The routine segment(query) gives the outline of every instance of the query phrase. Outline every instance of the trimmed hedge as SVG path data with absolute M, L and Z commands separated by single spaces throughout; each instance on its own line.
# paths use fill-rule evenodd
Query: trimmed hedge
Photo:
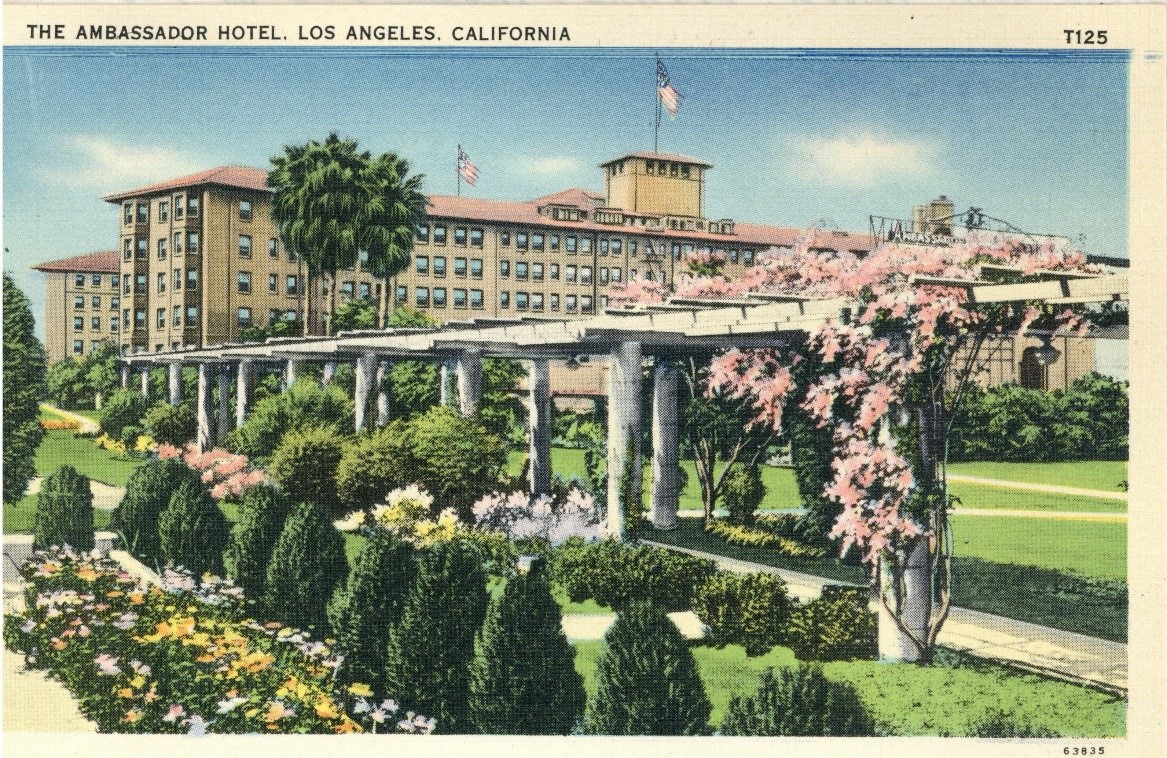
M 346 509 L 339 502 L 336 485 L 336 475 L 346 444 L 346 438 L 332 427 L 323 426 L 294 429 L 286 433 L 272 454 L 267 470 L 270 475 L 291 500 L 313 502 L 334 518 L 344 514 Z
M 207 573 L 221 576 L 223 572 L 223 553 L 228 541 L 230 525 L 215 501 L 202 484 L 186 480 L 181 483 L 170 499 L 167 507 L 158 517 L 158 532 L 162 551 L 169 564 L 186 568 L 197 577 Z
M 43 549 L 53 546 L 68 546 L 78 551 L 91 551 L 95 545 L 94 534 L 92 496 L 89 479 L 66 464 L 45 479 L 38 494 L 34 532 L 34 549 Z
M 591 598 L 600 604 L 620 610 L 635 600 L 647 600 L 667 612 L 689 610 L 696 590 L 715 574 L 716 568 L 714 561 L 647 545 L 632 545 L 612 540 L 589 544 L 573 537 L 555 551 L 554 576 L 565 589 L 572 601 L 579 602 Z
M 158 520 L 161 514 L 169 505 L 171 496 L 184 481 L 201 486 L 200 474 L 189 467 L 179 459 L 153 459 L 133 470 L 127 482 L 125 495 L 111 516 L 111 528 L 121 534 L 129 551 L 144 560 L 149 566 L 159 566 L 164 560 L 159 534 Z
M 823 661 L 873 659 L 878 656 L 878 622 L 876 614 L 868 610 L 867 589 L 836 586 L 825 586 L 822 597 L 793 609 L 786 631 L 786 643 L 801 661 Z
M 739 465 L 733 467 L 723 482 L 721 495 L 723 503 L 728 511 L 728 520 L 733 524 L 744 525 L 753 524 L 756 510 L 764 500 L 766 489 L 762 479 L 760 468 L 756 465 L 747 466 Z
M 695 592 L 691 609 L 710 629 L 712 643 L 720 647 L 730 644 L 741 644 L 749 657 L 763 655 L 773 647 L 783 642 L 789 618 L 791 602 L 787 595 L 785 582 L 775 574 L 753 573 L 743 574 L 719 571 Z
M 874 734 L 874 726 L 854 688 L 850 684 L 828 680 L 818 665 L 800 665 L 793 669 L 767 669 L 761 673 L 759 689 L 750 697 L 733 696 L 721 728 L 722 734 L 733 736 L 870 736 Z
M 237 499 L 238 520 L 232 528 L 228 544 L 224 553 L 224 563 L 227 574 L 242 589 L 249 600 L 256 602 L 261 601 L 266 583 L 267 568 L 274 548 L 292 508 L 290 502 L 274 487 L 264 484 L 247 488 Z
M 290 514 L 276 543 L 267 569 L 264 602 L 264 609 L 269 619 L 302 629 L 313 630 L 320 636 L 325 636 L 330 630 L 325 608 L 335 589 L 348 573 L 348 566 L 344 550 L 344 539 L 321 508 L 310 503 L 301 503 Z

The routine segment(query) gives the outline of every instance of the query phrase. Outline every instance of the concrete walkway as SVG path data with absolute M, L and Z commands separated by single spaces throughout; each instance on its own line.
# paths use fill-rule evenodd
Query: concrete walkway
M 1092 686 L 1126 696 L 1128 677 L 1127 645 L 953 606 L 938 638 L 939 644 L 968 654 L 1074 682 Z M 790 595 L 804 601 L 819 597 L 823 586 L 840 582 L 802 573 L 724 557 L 702 551 L 644 540 L 648 544 L 713 560 L 724 570 L 739 572 L 759 572 L 779 575 L 786 581 Z
M 958 508 L 951 509 L 950 516 L 988 516 L 1066 520 L 1077 520 L 1121 523 L 1125 523 L 1129 520 L 1125 512 L 1054 511 L 1011 509 L 979 508 Z
M 967 475 L 948 474 L 947 479 L 951 482 L 958 482 L 1010 489 L 1026 490 L 1046 493 L 1088 497 L 1102 499 L 1127 501 L 1128 497 L 1127 493 L 1054 485 L 987 478 Z
M 90 489 L 93 495 L 93 507 L 100 510 L 113 510 L 118 506 L 125 494 L 125 488 L 107 484 L 90 478 Z M 40 476 L 32 478 L 26 491 L 26 495 L 38 494 L 45 478 Z

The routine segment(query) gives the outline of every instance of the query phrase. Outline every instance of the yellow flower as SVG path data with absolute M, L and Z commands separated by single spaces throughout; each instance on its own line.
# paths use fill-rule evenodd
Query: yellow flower
M 361 731 L 361 728 L 356 723 L 346 716 L 343 718 L 342 722 L 334 727 L 334 731 L 339 734 L 352 733 Z
M 131 592 L 128 596 L 130 603 L 134 605 L 139 605 L 144 603 L 144 596 L 142 592 Z
M 84 566 L 77 570 L 76 574 L 78 578 L 86 581 L 91 582 L 97 579 L 99 575 L 91 566 Z
M 133 678 L 129 681 L 130 687 L 138 688 L 142 686 L 146 681 L 145 677 L 139 674 Z
M 288 715 L 290 711 L 284 704 L 277 701 L 273 701 L 268 703 L 268 710 L 264 716 L 264 720 L 269 723 L 275 722 Z
M 119 590 L 112 590 L 106 593 L 106 597 L 113 598 L 122 596 L 125 594 Z
M 134 691 L 129 687 L 125 687 L 117 690 L 116 693 L 119 697 L 124 698 L 134 698 Z
M 316 714 L 322 718 L 331 719 L 338 718 L 339 714 L 334 703 L 330 700 L 326 698 L 317 703 L 315 707 Z
M 357 682 L 347 687 L 350 693 L 359 697 L 371 697 L 373 693 L 369 684 Z
M 143 716 L 142 712 L 137 709 L 132 709 L 127 712 L 123 720 L 129 723 L 134 723 L 140 720 Z

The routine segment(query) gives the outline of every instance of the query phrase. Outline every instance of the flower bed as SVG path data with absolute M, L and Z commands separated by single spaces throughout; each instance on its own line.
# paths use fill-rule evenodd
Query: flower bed
M 48 430 L 71 430 L 76 431 L 80 430 L 81 426 L 80 422 L 72 419 L 41 419 L 40 423 L 43 429 Z
M 821 548 L 806 545 L 763 528 L 759 528 L 729 524 L 722 521 L 714 520 L 705 525 L 705 531 L 722 538 L 730 544 L 748 547 L 761 547 L 774 549 L 778 554 L 792 558 L 816 561 L 824 559 L 825 551 Z
M 359 683 L 341 690 L 333 676 L 341 661 L 324 642 L 311 640 L 304 632 L 274 624 L 244 618 L 242 592 L 229 582 L 206 576 L 200 583 L 188 574 L 168 571 L 159 586 L 144 586 L 113 560 L 59 550 L 36 553 L 24 567 L 27 610 L 3 625 L 8 647 L 24 652 L 28 666 L 47 669 L 77 696 L 81 711 L 104 732 L 143 733 L 336 733 L 376 731 L 382 723 L 403 732 L 430 733 L 436 722 L 409 712 L 397 717 L 398 707 L 391 699 L 376 705 L 368 702 L 369 688 Z

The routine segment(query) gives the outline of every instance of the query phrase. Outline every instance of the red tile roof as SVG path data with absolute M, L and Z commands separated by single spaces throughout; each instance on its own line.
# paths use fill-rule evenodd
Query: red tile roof
M 32 266 L 33 269 L 45 272 L 117 273 L 121 270 L 118 251 L 102 251 L 89 253 L 68 258 L 47 262 Z
M 126 198 L 142 196 L 175 189 L 205 185 L 215 185 L 261 191 L 267 191 L 266 180 L 268 172 L 263 169 L 240 166 L 222 166 L 131 190 L 119 192 L 105 196 L 106 202 L 118 202 Z
M 605 203 L 604 195 L 587 190 L 576 188 L 570 188 L 528 201 L 540 207 L 553 204 L 558 205 L 575 206 L 583 209 L 600 207 Z
M 662 160 L 701 166 L 711 169 L 713 165 L 701 160 L 677 154 L 669 154 L 646 151 L 639 151 L 630 153 L 620 157 L 601 163 L 599 167 L 605 167 L 613 163 L 630 158 L 638 158 L 652 160 Z

